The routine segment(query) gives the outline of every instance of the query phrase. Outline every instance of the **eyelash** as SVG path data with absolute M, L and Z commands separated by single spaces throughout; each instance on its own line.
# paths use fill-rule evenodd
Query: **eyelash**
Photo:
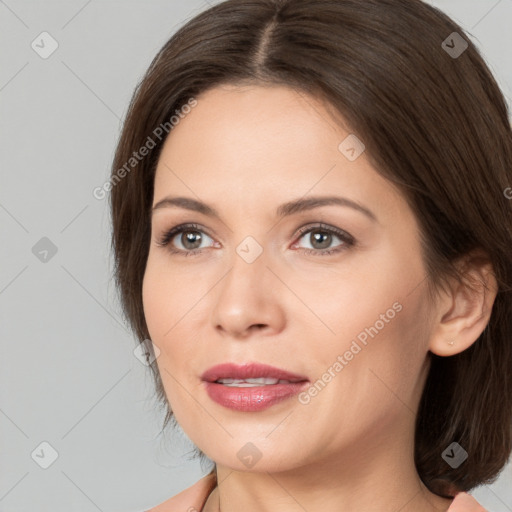
M 299 229 L 297 241 L 307 234 L 316 231 L 335 235 L 344 243 L 332 249 L 323 249 L 325 250 L 300 248 L 305 254 L 322 255 L 331 255 L 342 251 L 354 246 L 355 242 L 354 238 L 344 231 L 321 223 L 314 226 L 306 226 Z M 192 256 L 201 254 L 205 248 L 186 251 L 169 246 L 169 244 L 176 235 L 186 232 L 199 232 L 209 235 L 202 230 L 200 226 L 196 224 L 189 223 L 176 226 L 165 232 L 161 238 L 156 241 L 157 246 L 168 247 L 169 252 L 186 256 Z

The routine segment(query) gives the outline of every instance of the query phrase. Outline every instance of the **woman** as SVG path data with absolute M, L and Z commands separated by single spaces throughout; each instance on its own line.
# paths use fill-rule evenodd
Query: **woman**
M 511 221 L 512 137 L 506 102 L 482 57 L 460 27 L 438 10 L 417 0 L 227 0 L 196 16 L 177 32 L 159 52 L 134 94 L 113 163 L 111 199 L 116 276 L 126 315 L 152 363 L 158 396 L 168 409 L 164 424 L 179 424 L 202 456 L 214 462 L 212 473 L 152 511 L 393 511 L 484 511 L 466 491 L 497 478 L 511 453 L 512 381 Z

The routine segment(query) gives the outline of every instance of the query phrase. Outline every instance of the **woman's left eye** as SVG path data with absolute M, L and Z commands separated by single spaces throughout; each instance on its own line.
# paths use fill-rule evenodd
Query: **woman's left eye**
M 354 238 L 346 232 L 339 229 L 321 224 L 314 226 L 300 228 L 298 241 L 304 238 L 309 241 L 311 247 L 302 247 L 295 242 L 291 247 L 302 249 L 306 254 L 321 255 L 327 255 L 339 252 L 348 248 L 355 244 Z M 174 227 L 165 233 L 161 239 L 157 241 L 157 245 L 162 246 L 166 246 L 170 245 L 169 249 L 171 253 L 178 253 L 187 255 L 192 255 L 201 253 L 203 249 L 208 247 L 202 247 L 202 243 L 207 239 L 214 240 L 195 224 L 187 224 Z M 342 242 L 331 248 L 333 242 L 336 238 Z M 173 244 L 175 238 L 182 247 L 177 247 Z M 305 237 L 309 234 L 309 238 Z
M 324 225 L 301 228 L 299 231 L 300 235 L 299 240 L 305 237 L 313 247 L 309 248 L 305 248 L 305 254 L 311 254 L 328 255 L 342 251 L 354 245 L 355 241 L 353 237 L 346 232 L 337 228 L 331 227 Z M 331 247 L 333 240 L 337 238 L 342 242 L 334 247 Z M 298 246 L 295 242 L 294 247 Z

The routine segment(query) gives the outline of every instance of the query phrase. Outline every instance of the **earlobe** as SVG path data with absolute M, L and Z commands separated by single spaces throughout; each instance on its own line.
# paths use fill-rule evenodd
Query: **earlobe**
M 445 357 L 455 355 L 469 348 L 480 336 L 489 322 L 498 287 L 491 263 L 482 257 L 472 257 L 465 260 L 463 272 L 463 283 L 453 282 L 449 292 L 444 292 L 437 304 L 434 322 L 428 348 L 434 354 Z

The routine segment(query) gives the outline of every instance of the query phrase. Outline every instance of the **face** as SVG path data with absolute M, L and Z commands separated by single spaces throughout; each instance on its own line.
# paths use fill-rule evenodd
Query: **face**
M 349 130 L 339 127 L 318 100 L 285 87 L 246 87 L 222 86 L 197 97 L 198 105 L 170 132 L 160 156 L 155 178 L 151 244 L 143 284 L 144 311 L 151 339 L 160 350 L 157 363 L 170 406 L 183 431 L 215 463 L 239 470 L 248 470 L 246 454 L 261 457 L 252 471 L 278 471 L 337 460 L 358 452 L 359 458 L 372 457 L 385 440 L 386 446 L 413 436 L 414 414 L 426 378 L 430 317 L 417 221 L 401 194 L 372 168 L 364 151 L 359 155 Z M 305 378 L 307 383 L 274 385 L 250 387 L 208 384 L 201 378 L 208 369 L 221 363 L 269 365 Z M 338 202 L 310 202 L 312 198 L 338 198 Z M 218 389 L 214 400 L 207 390 Z M 199 209 L 194 200 L 210 207 Z M 171 202 L 176 198 L 186 198 L 191 201 Z

